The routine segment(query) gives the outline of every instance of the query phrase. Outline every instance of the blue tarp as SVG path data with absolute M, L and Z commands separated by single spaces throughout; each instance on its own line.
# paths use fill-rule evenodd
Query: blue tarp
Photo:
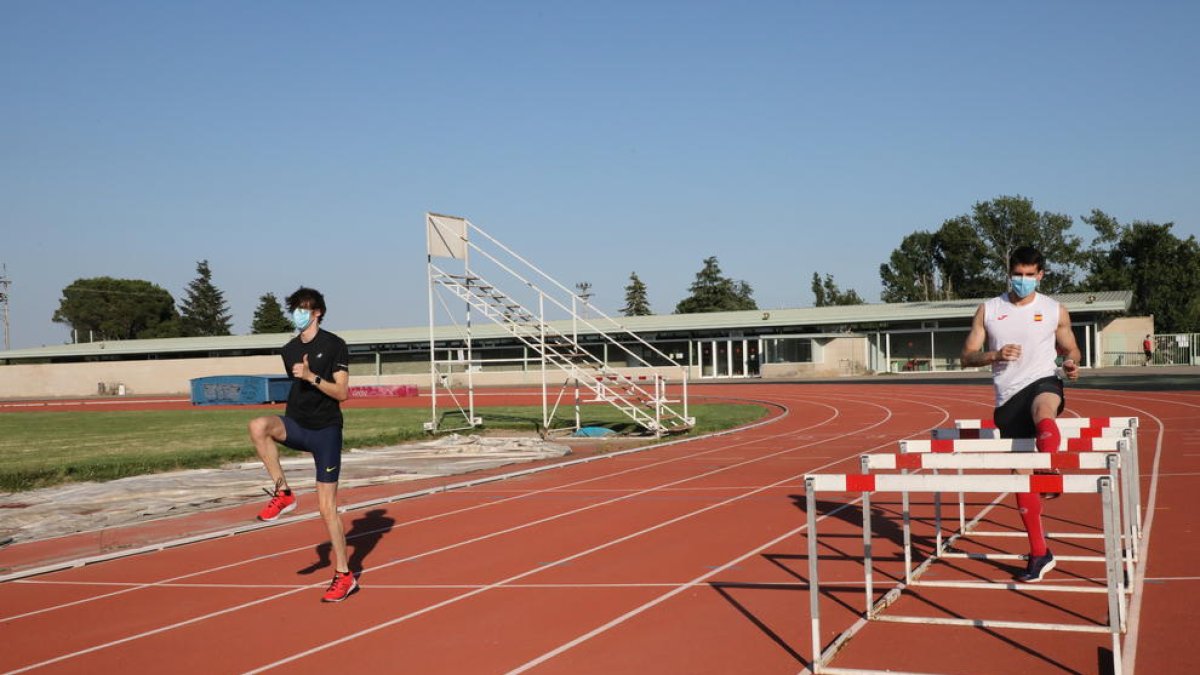
M 190 379 L 191 391 L 191 402 L 195 405 L 220 405 L 259 404 L 286 401 L 291 387 L 291 379 L 285 375 L 224 375 Z
M 583 427 L 575 432 L 574 432 L 573 436 L 580 437 L 599 437 L 613 435 L 617 432 L 607 428 L 594 426 L 592 427 Z

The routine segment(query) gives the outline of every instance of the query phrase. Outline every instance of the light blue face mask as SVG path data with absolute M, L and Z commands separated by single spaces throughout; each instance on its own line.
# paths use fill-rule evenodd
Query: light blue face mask
M 311 310 L 303 308 L 297 308 L 292 311 L 291 319 L 292 323 L 297 331 L 303 331 L 309 326 L 312 320 L 312 315 Z
M 1013 276 L 1011 279 L 1011 288 L 1014 294 L 1019 298 L 1024 298 L 1028 296 L 1036 290 L 1038 283 L 1036 278 L 1020 276 Z

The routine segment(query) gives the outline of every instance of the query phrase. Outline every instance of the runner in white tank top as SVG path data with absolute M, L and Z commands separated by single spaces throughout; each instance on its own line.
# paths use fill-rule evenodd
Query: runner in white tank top
M 1061 382 L 1056 375 L 1056 355 L 1064 353 L 1063 372 L 1072 381 L 1078 377 L 1077 361 L 1080 356 L 1066 309 L 1049 297 L 1036 293 L 1037 284 L 1044 278 L 1044 257 L 1032 247 L 1020 247 L 1009 260 L 1010 290 L 1005 294 L 987 301 L 977 309 L 961 357 L 963 367 L 992 366 L 995 391 L 994 420 L 1003 438 L 1035 438 L 1038 452 L 1055 452 L 1061 441 L 1055 418 L 1064 410 L 1065 398 Z M 1030 550 L 1025 570 L 1014 575 L 1018 581 L 1032 583 L 1040 580 L 1057 564 L 1046 543 L 1041 516 L 1042 508 L 1040 495 L 1031 492 L 1017 495 L 1018 512 L 1029 536 Z
M 1058 302 L 1049 297 L 1035 292 L 1032 298 L 1019 304 L 1013 302 L 1008 292 L 984 303 L 984 325 L 987 336 L 987 350 L 1000 351 L 1004 345 L 1015 344 L 1021 346 L 1020 357 L 1012 361 L 998 360 L 992 363 L 995 392 L 996 406 L 1000 407 L 1022 389 L 1037 380 L 1056 375 L 1056 336 L 1061 310 Z

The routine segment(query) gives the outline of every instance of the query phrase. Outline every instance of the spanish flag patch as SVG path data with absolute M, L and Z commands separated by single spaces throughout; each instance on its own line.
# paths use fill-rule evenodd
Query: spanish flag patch
M 1037 312 L 1034 316 L 1034 321 L 1037 322 L 1041 322 L 1043 319 L 1043 314 Z

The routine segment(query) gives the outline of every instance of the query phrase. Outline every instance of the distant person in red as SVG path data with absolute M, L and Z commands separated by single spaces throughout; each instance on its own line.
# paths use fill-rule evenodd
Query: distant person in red
M 249 432 L 258 454 L 274 483 L 273 497 L 257 516 L 260 521 L 272 521 L 296 508 L 296 498 L 288 484 L 280 463 L 277 443 L 312 454 L 316 467 L 316 482 L 319 510 L 327 527 L 335 559 L 335 575 L 323 598 L 326 603 L 342 601 L 357 589 L 357 581 L 348 566 L 345 535 L 336 504 L 342 445 L 343 417 L 339 405 L 349 397 L 348 348 L 343 339 L 319 327 L 327 311 L 323 295 L 314 289 L 302 287 L 286 299 L 292 322 L 299 334 L 282 348 L 282 359 L 292 382 L 284 416 L 260 416 L 249 423 Z
M 1153 343 L 1151 335 L 1147 334 L 1143 342 L 1143 349 L 1145 357 L 1145 361 L 1144 365 L 1148 365 L 1151 363 L 1153 355 Z
M 1062 382 L 1056 374 L 1056 359 L 1060 353 L 1065 357 L 1062 366 L 1064 375 L 1071 380 L 1077 379 L 1080 354 L 1066 309 L 1053 299 L 1035 291 L 1045 272 L 1045 260 L 1037 249 L 1028 246 L 1015 249 L 1009 261 L 1010 289 L 978 307 L 960 359 L 965 367 L 992 366 L 996 405 L 994 420 L 1003 438 L 1035 438 L 1038 452 L 1054 452 L 1059 450 L 1060 434 L 1055 420 L 1065 407 L 1065 399 Z M 1041 497 L 1035 493 L 1020 493 L 1016 498 L 1021 519 L 1028 532 L 1030 551 L 1025 571 L 1016 575 L 1018 582 L 1039 582 L 1056 564 L 1043 534 Z

